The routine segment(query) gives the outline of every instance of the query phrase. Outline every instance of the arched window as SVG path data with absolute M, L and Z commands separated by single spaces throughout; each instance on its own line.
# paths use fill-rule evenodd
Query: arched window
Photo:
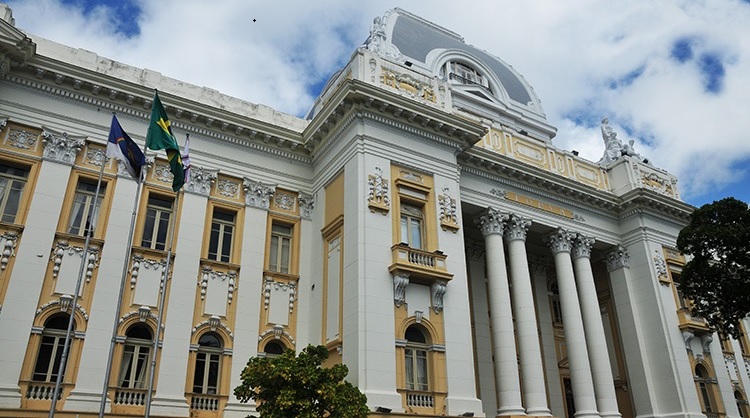
M 147 326 L 141 324 L 137 324 L 132 326 L 127 330 L 119 376 L 118 385 L 119 387 L 135 389 L 142 389 L 146 388 L 148 376 L 150 352 L 153 344 L 153 335 L 151 331 Z
M 466 63 L 455 61 L 448 61 L 441 67 L 440 72 L 442 76 L 446 78 L 450 82 L 454 84 L 471 85 L 479 86 L 484 88 L 490 90 L 489 82 L 487 78 L 474 68 Z
M 222 340 L 216 333 L 208 332 L 200 337 L 198 344 L 198 350 L 196 358 L 195 369 L 193 383 L 193 393 L 205 394 L 209 394 L 213 395 L 218 394 L 218 390 L 221 362 L 221 358 L 223 350 L 223 344 Z
M 265 344 L 264 351 L 266 357 L 271 357 L 283 354 L 286 348 L 283 344 L 273 340 L 272 340 Z
M 735 401 L 741 418 L 750 418 L 750 410 L 748 407 L 748 401 L 744 397 L 742 393 L 738 389 L 734 393 Z
M 419 325 L 410 325 L 405 332 L 406 345 L 405 350 L 405 366 L 406 388 L 410 390 L 425 391 L 429 391 L 428 366 L 428 340 L 426 336 L 426 332 Z
M 48 318 L 45 322 L 39 350 L 35 364 L 32 380 L 42 382 L 52 382 L 56 381 L 58 372 L 65 343 L 65 338 L 70 317 L 67 314 L 61 313 Z M 75 322 L 72 327 L 75 329 Z
M 701 364 L 697 364 L 695 368 L 695 380 L 698 392 L 703 408 L 703 412 L 706 413 L 717 412 L 717 404 L 714 397 L 714 390 L 713 386 L 716 381 L 710 375 L 707 369 Z

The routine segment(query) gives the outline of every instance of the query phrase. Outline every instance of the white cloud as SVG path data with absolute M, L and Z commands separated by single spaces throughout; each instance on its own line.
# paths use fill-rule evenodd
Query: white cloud
M 745 120 L 750 113 L 750 26 L 750 3 L 738 0 L 676 0 L 656 2 L 649 0 L 584 0 L 575 2 L 523 1 L 476 1 L 414 0 L 406 2 L 352 2 L 337 0 L 268 2 L 235 0 L 220 0 L 209 3 L 199 0 L 137 0 L 143 10 L 139 20 L 140 34 L 130 39 L 113 32 L 115 15 L 108 15 L 104 7 L 84 17 L 80 8 L 59 5 L 61 0 L 10 0 L 19 29 L 68 45 L 83 48 L 128 64 L 158 71 L 165 75 L 301 116 L 313 102 L 312 89 L 346 62 L 356 46 L 366 39 L 372 18 L 397 5 L 458 33 L 468 42 L 511 63 L 536 89 L 551 123 L 558 127 L 557 147 L 579 150 L 584 157 L 597 161 L 603 150 L 598 125 L 565 118 L 576 113 L 596 122 L 606 114 L 622 140 L 636 139 L 636 150 L 680 177 L 683 197 L 699 203 L 704 193 L 726 187 L 726 192 L 748 199 L 744 185 L 732 181 L 750 165 L 750 147 Z M 725 73 L 719 94 L 707 93 L 699 62 L 702 53 L 720 57 Z M 674 41 L 681 38 L 692 39 L 694 56 L 682 64 L 670 56 Z M 628 84 L 622 77 L 640 71 Z

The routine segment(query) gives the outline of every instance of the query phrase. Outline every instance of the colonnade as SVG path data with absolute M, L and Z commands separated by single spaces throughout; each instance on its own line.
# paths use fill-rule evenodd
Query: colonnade
M 488 286 L 488 301 L 491 317 L 495 380 L 498 401 L 497 416 L 551 416 L 547 401 L 541 349 L 526 248 L 526 239 L 531 220 L 514 214 L 504 213 L 489 207 L 476 220 L 484 236 Z M 595 239 L 561 228 L 545 236 L 554 258 L 573 394 L 577 418 L 620 417 L 605 335 L 591 267 L 591 249 Z M 508 256 L 506 261 L 505 244 Z

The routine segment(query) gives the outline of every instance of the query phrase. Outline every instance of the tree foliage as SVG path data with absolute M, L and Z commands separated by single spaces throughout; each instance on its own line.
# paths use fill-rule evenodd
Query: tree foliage
M 234 394 L 243 403 L 253 398 L 258 405 L 257 410 L 262 418 L 318 418 L 322 417 L 339 418 L 365 418 L 368 412 L 366 396 L 350 383 L 343 380 L 348 373 L 348 368 L 341 363 L 329 368 L 321 367 L 324 360 L 328 358 L 328 351 L 326 347 L 308 345 L 297 357 L 292 349 L 276 357 L 252 357 L 241 374 L 242 384 L 234 389 Z
M 679 280 L 679 288 L 685 297 L 693 300 L 691 314 L 705 319 L 709 325 L 725 335 L 731 335 L 735 337 L 739 336 L 738 322 L 750 314 L 750 209 L 746 203 L 730 197 L 702 206 L 692 214 L 690 224 L 680 232 L 677 242 L 678 249 L 684 254 L 692 257 L 685 266 Z

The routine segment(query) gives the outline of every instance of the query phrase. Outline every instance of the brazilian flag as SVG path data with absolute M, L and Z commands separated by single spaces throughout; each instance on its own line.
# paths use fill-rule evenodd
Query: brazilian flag
M 170 166 L 170 170 L 173 175 L 172 187 L 175 192 L 179 191 L 184 184 L 184 175 L 180 149 L 178 144 L 172 132 L 171 125 L 165 110 L 160 100 L 157 92 L 155 92 L 152 108 L 151 119 L 147 134 L 146 141 L 147 148 L 153 150 L 165 150 L 167 155 Z

